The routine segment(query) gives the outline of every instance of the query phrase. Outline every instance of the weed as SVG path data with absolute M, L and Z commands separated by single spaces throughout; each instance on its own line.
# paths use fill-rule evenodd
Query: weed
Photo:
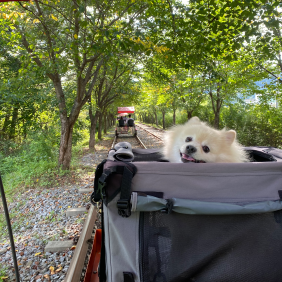
M 48 243 L 48 239 L 43 239 L 43 241 L 42 241 L 44 245 L 47 245 Z
M 7 276 L 7 267 L 2 267 L 0 264 L 0 282 L 4 282 L 4 278 L 8 277 Z
M 77 218 L 75 222 L 78 224 L 80 224 L 84 222 L 85 220 L 85 218 Z
M 52 235 L 49 239 L 50 241 L 54 241 L 59 240 L 60 236 L 61 235 L 57 233 L 57 234 Z

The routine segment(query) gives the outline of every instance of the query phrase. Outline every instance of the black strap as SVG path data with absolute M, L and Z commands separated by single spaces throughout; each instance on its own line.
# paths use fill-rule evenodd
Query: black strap
M 124 280 L 124 282 L 134 282 L 135 281 L 134 278 L 133 273 L 129 272 L 123 272 Z
M 117 202 L 118 213 L 123 217 L 129 217 L 131 214 L 131 202 L 130 204 L 131 196 L 131 181 L 137 170 L 137 169 L 133 164 L 129 163 L 123 163 L 127 165 L 118 165 L 114 166 L 104 169 L 104 165 L 107 160 L 105 160 L 98 165 L 95 174 L 94 187 L 94 191 L 91 196 L 91 203 L 95 206 L 95 202 L 99 202 L 101 200 L 105 198 L 106 194 L 105 187 L 108 177 L 113 173 L 123 174 L 122 175 L 120 190 L 120 198 Z
M 133 177 L 133 173 L 126 167 L 124 167 L 124 168 L 121 185 L 121 189 L 120 198 L 117 202 L 118 213 L 123 217 L 129 217 L 131 214 L 131 202 L 130 204 L 131 196 L 131 182 Z
M 112 173 L 116 173 L 123 174 L 124 167 L 122 166 L 114 166 L 104 170 L 103 169 L 104 163 L 108 160 L 104 160 L 103 162 L 99 164 L 96 170 L 94 184 L 94 191 L 91 196 L 91 202 L 94 206 L 96 201 L 97 202 L 98 202 L 105 197 L 105 190 L 104 188 L 106 184 L 106 182 L 108 178 Z
M 91 195 L 90 201 L 94 206 L 95 204 L 95 202 L 99 202 L 101 199 L 101 195 L 99 191 L 99 180 L 103 172 L 104 165 L 107 160 L 105 158 L 97 167 L 95 172 L 94 185 L 94 191 Z

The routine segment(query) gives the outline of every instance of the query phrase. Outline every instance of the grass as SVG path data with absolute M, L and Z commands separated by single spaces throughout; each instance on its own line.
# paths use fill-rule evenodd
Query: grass
M 9 278 L 7 276 L 7 268 L 0 265 L 0 282 L 4 282 L 8 280 L 5 279 Z
M 85 138 L 72 148 L 72 158 L 70 170 L 61 170 L 58 166 L 57 157 L 58 159 L 58 147 L 54 146 L 53 140 L 47 140 L 47 136 L 39 135 L 37 139 L 23 145 L 21 149 L 14 151 L 7 156 L 0 155 L 1 161 L 0 166 L 0 170 L 7 200 L 8 203 L 20 198 L 25 191 L 37 188 L 42 188 L 46 192 L 49 187 L 58 187 L 75 183 L 79 183 L 82 177 L 86 175 L 94 175 L 93 167 L 85 166 L 80 164 L 81 157 L 87 152 L 88 140 L 89 139 Z M 12 229 L 17 232 L 23 225 L 24 216 L 12 212 L 10 215 L 10 219 L 12 223 Z M 7 227 L 5 217 L 3 213 L 0 213 L 0 239 L 7 236 Z M 96 149 L 100 150 L 107 149 L 100 145 L 98 140 Z M 54 215 L 49 215 L 51 220 L 55 220 Z M 19 200 L 19 205 L 23 205 L 25 203 Z M 107 137 L 103 140 L 108 140 L 112 138 Z M 0 202 L 0 211 L 2 206 L 2 202 Z

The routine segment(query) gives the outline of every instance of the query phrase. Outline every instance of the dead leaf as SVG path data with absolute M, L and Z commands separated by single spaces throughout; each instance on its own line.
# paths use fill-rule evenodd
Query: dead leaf
M 64 268 L 60 267 L 56 270 L 56 273 L 60 272 L 60 271 Z
M 51 265 L 49 269 L 51 271 L 51 275 L 54 275 L 55 274 L 54 269 L 53 265 L 52 267 Z

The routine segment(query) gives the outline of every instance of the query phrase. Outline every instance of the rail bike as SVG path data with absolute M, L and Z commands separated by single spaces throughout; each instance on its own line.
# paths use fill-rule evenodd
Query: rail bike
M 135 112 L 135 108 L 132 106 L 130 107 L 118 107 L 117 110 L 117 126 L 115 130 L 115 136 L 126 137 L 136 136 L 137 135 L 137 131 L 135 125 L 134 119 L 132 118 L 132 114 L 133 116 Z

